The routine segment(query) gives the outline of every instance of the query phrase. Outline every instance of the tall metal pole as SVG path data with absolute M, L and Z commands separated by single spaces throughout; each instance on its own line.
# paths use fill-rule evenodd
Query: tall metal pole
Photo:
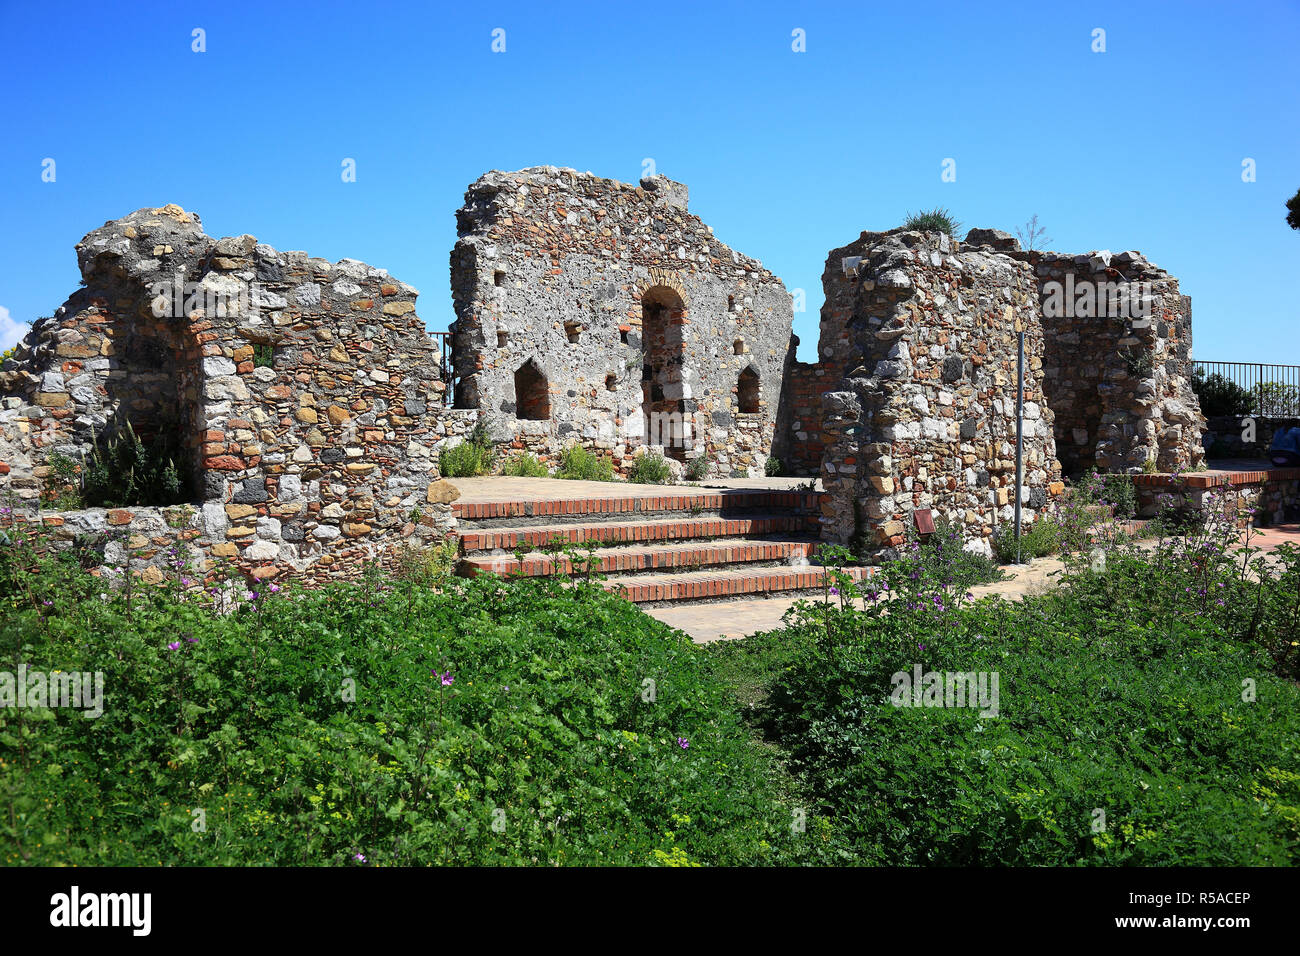
M 1014 533 L 1016 542 L 1016 564 L 1021 563 L 1021 552 L 1020 548 L 1023 471 L 1023 407 L 1024 385 L 1024 330 L 1018 330 L 1016 425 L 1015 493 Z

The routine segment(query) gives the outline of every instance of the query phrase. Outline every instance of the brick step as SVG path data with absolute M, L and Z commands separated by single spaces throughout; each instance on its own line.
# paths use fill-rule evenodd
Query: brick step
M 646 572 L 667 569 L 693 569 L 704 565 L 767 564 L 789 567 L 792 561 L 807 561 L 818 545 L 817 539 L 809 538 L 760 539 L 727 538 L 704 542 L 685 541 L 666 544 L 599 548 L 591 552 L 600 564 L 591 570 L 601 574 Z M 569 558 L 563 555 L 552 556 L 534 552 L 524 557 L 522 572 L 529 576 L 582 572 L 581 563 L 576 570 Z M 510 574 L 520 571 L 520 563 L 511 555 L 480 555 L 466 558 L 461 564 L 462 573 L 473 574 L 484 572 Z
M 741 595 L 783 594 L 822 590 L 826 572 L 822 567 L 804 566 L 783 568 L 745 568 L 703 571 L 690 573 L 644 575 L 612 578 L 604 582 L 605 590 L 615 591 L 634 603 L 706 601 Z M 872 569 L 845 569 L 859 579 Z
M 581 520 L 585 516 L 661 516 L 682 512 L 711 512 L 730 517 L 741 512 L 795 511 L 814 515 L 819 514 L 823 496 L 822 492 L 747 490 L 690 491 L 649 495 L 470 502 L 453 502 L 452 507 L 461 527 L 468 529 L 494 526 L 513 519 Z
M 816 515 L 763 514 L 740 517 L 681 517 L 659 520 L 586 522 L 485 529 L 462 529 L 459 535 L 462 552 L 468 556 L 480 551 L 504 550 L 511 551 L 520 547 L 537 548 L 558 537 L 568 543 L 603 542 L 634 543 L 709 538 L 733 538 L 753 535 L 814 534 L 820 529 Z

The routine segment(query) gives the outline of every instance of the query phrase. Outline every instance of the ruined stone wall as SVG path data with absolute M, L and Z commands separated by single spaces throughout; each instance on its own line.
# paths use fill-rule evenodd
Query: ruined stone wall
M 457 318 L 452 329 L 458 405 L 479 409 L 495 440 L 531 450 L 552 462 L 570 442 L 613 455 L 617 471 L 626 471 L 639 449 L 657 445 L 679 463 L 707 454 L 712 475 L 762 474 L 772 441 L 792 318 L 792 302 L 782 282 L 759 263 L 724 246 L 701 220 L 687 212 L 687 187 L 661 177 L 649 177 L 636 186 L 556 167 L 536 167 L 516 172 L 490 172 L 471 185 L 457 217 L 460 237 L 451 255 L 452 292 Z M 550 407 L 521 400 L 517 386 L 535 387 L 540 373 L 546 383 Z M 690 435 L 674 441 L 672 424 L 689 421 Z M 746 371 L 757 380 L 747 388 L 741 377 Z
M 143 210 L 89 233 L 76 248 L 85 285 L 50 318 L 38 321 L 0 373 L 0 472 L 22 511 L 33 510 L 54 450 L 79 460 L 95 441 L 129 421 L 143 434 L 174 428 L 191 461 L 193 514 L 178 529 L 205 561 L 227 559 L 253 577 L 352 575 L 370 558 L 388 559 L 399 542 L 436 539 L 453 524 L 449 502 L 456 491 L 438 480 L 437 452 L 472 426 L 474 413 L 451 413 L 441 405 L 445 388 L 438 353 L 415 311 L 416 290 L 357 260 L 330 263 L 302 252 L 279 252 L 248 235 L 216 240 L 203 234 L 198 215 L 172 206 Z M 159 523 L 148 509 L 120 510 L 127 525 L 143 520 L 151 533 Z M 115 524 L 101 508 L 71 523 L 92 528 Z M 145 563 L 161 554 L 152 534 L 145 534 Z
M 1133 251 L 1113 255 L 1106 250 L 1074 256 L 1048 252 L 1012 253 L 1033 264 L 1039 283 L 1041 321 L 1046 335 L 1045 388 L 1056 415 L 1056 436 L 1060 457 L 1067 473 L 1076 474 L 1094 467 L 1103 471 L 1136 473 L 1151 467 L 1167 472 L 1197 467 L 1204 459 L 1200 435 L 1205 423 L 1191 384 L 1191 302 L 1179 293 L 1177 280 Z
M 832 541 L 852 541 L 865 553 L 897 546 L 912 510 L 928 508 L 965 526 L 972 546 L 985 550 L 994 527 L 1013 516 L 1014 490 L 1016 319 L 1026 328 L 1025 483 L 1021 494 L 1027 520 L 1063 487 L 1059 477 L 1093 468 L 1112 472 L 1183 471 L 1203 464 L 1202 417 L 1191 383 L 1191 308 L 1175 279 L 1136 252 L 1072 255 L 1019 249 L 1016 239 L 1000 231 L 976 229 L 961 243 L 939 233 L 865 233 L 857 242 L 831 252 L 823 279 L 826 292 L 819 352 L 828 370 L 847 369 L 838 391 L 823 396 L 823 480 L 829 493 L 823 532 Z
M 896 231 L 864 234 L 855 242 L 831 252 L 826 270 L 821 355 L 847 371 L 841 388 L 823 396 L 823 483 L 828 493 L 823 515 L 823 538 L 853 545 L 863 553 L 886 554 L 902 543 L 915 511 L 924 509 L 963 528 L 970 548 L 990 553 L 989 540 L 998 524 L 1012 519 L 1014 501 L 1016 321 L 1025 325 L 1024 517 L 1027 522 L 1062 488 L 1052 432 L 1052 413 L 1043 399 L 1043 333 L 1037 318 L 1037 288 L 1031 266 L 991 250 L 966 251 L 944 234 Z
M 820 474 L 824 450 L 821 425 L 823 392 L 839 387 L 839 379 L 821 363 L 801 363 L 792 358 L 786 365 L 773 445 L 773 455 L 780 460 L 783 474 L 801 477 L 814 477 Z

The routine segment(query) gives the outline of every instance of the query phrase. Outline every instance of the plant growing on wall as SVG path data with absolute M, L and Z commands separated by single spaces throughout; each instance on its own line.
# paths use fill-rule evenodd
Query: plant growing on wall
M 82 495 L 86 506 L 119 507 L 139 505 L 154 506 L 180 504 L 189 496 L 190 475 L 176 439 L 177 428 L 164 426 L 146 445 L 128 421 L 124 429 L 101 446 L 96 435 L 91 453 L 82 470 Z
M 932 210 L 909 214 L 902 227 L 907 230 L 935 232 L 942 232 L 947 234 L 951 237 L 956 238 L 961 225 L 959 221 L 955 220 L 946 208 L 937 207 Z
M 1022 248 L 1028 251 L 1044 249 L 1052 239 L 1046 235 L 1046 229 L 1039 226 L 1036 212 L 1026 223 L 1023 230 L 1019 227 L 1015 231 Z

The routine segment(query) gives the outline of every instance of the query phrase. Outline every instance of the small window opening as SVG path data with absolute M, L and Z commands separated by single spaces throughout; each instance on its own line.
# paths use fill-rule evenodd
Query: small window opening
M 548 420 L 550 416 L 549 385 L 545 376 L 534 360 L 530 359 L 516 371 L 514 377 L 516 404 L 516 418 L 526 420 Z
M 508 331 L 502 330 L 498 330 L 497 335 L 497 340 L 498 348 L 505 348 L 508 343 L 509 334 Z
M 744 341 L 738 338 L 734 343 L 734 355 L 743 355 L 745 351 Z
M 565 324 L 566 336 L 570 344 L 578 344 L 581 330 L 581 324 L 573 322 L 569 322 Z
M 494 285 L 500 287 L 504 285 L 505 279 L 505 272 L 501 270 L 494 271 L 493 277 Z
M 759 377 L 752 367 L 744 370 L 739 374 L 737 388 L 739 413 L 757 413 L 760 409 L 760 382 Z
M 274 354 L 274 349 L 272 345 L 260 343 L 254 343 L 252 347 L 254 352 L 253 359 L 254 367 L 263 367 L 268 368 L 273 366 Z
M 615 391 L 617 384 L 617 377 L 615 373 L 611 373 L 606 376 L 605 383 L 607 391 Z

